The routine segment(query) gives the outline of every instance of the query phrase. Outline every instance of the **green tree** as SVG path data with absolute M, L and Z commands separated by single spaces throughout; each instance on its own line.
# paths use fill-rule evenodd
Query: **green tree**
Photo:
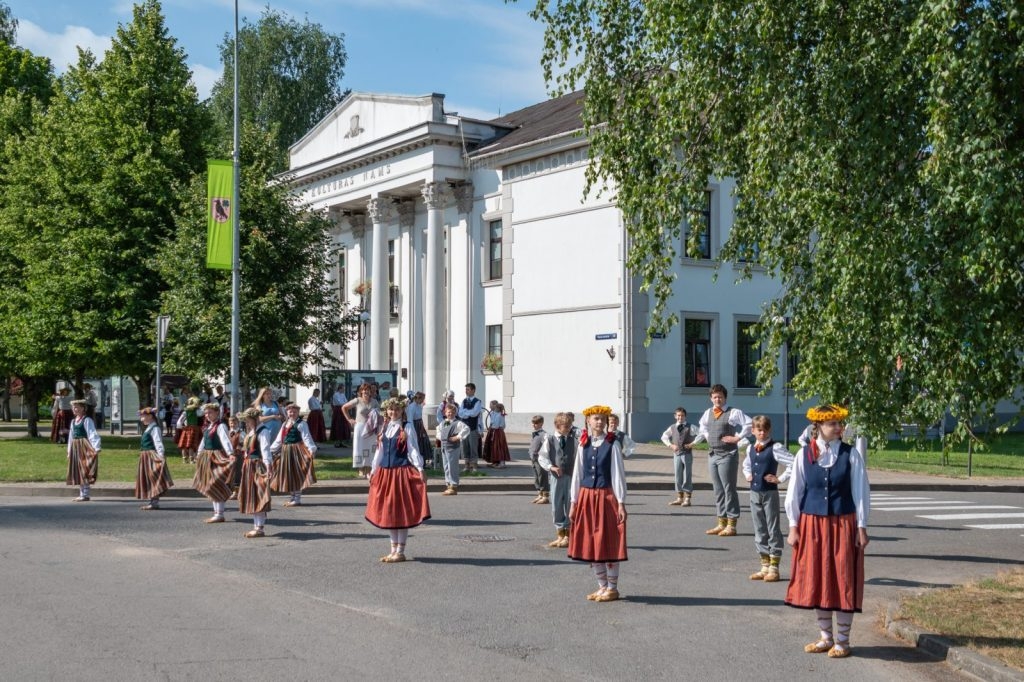
M 346 59 L 343 34 L 333 34 L 306 19 L 301 23 L 268 6 L 254 26 L 245 21 L 239 31 L 240 116 L 272 134 L 277 152 L 275 168 L 280 171 L 287 167 L 287 149 L 335 107 L 345 95 L 341 85 Z M 233 103 L 234 38 L 226 35 L 220 48 L 224 69 L 222 78 L 214 85 L 211 96 L 212 108 L 221 130 L 232 131 Z
M 338 361 L 331 348 L 349 343 L 358 322 L 354 312 L 339 303 L 337 291 L 330 283 L 330 222 L 323 214 L 307 212 L 275 173 L 278 149 L 271 134 L 248 124 L 243 126 L 240 231 L 240 255 L 241 267 L 240 386 L 244 388 L 266 384 L 307 383 L 315 379 L 308 369 Z M 161 273 L 169 287 L 164 296 L 163 309 L 172 316 L 166 348 L 166 370 L 198 379 L 227 375 L 230 366 L 231 272 L 205 268 L 207 226 L 205 177 L 197 177 L 190 189 L 191 198 L 178 216 L 176 232 L 159 255 Z
M 0 3 L 0 44 L 13 45 L 16 37 L 18 21 L 12 14 L 10 9 L 5 3 Z
M 963 423 L 993 417 L 998 399 L 1017 399 L 1023 376 L 1020 351 L 1024 348 L 1024 317 L 1016 312 L 1024 298 L 1024 203 L 1018 199 L 1024 172 L 1024 22 L 1019 4 L 1005 0 L 914 0 L 898 3 L 864 0 L 841 3 L 747 1 L 642 3 L 613 0 L 539 1 L 533 13 L 546 27 L 543 65 L 556 90 L 565 92 L 585 83 L 584 122 L 592 145 L 591 187 L 610 186 L 628 221 L 632 249 L 628 264 L 653 296 L 651 331 L 664 331 L 678 320 L 666 312 L 681 223 L 700 202 L 709 177 L 732 176 L 737 180 L 737 219 L 719 259 L 768 270 L 784 284 L 784 294 L 766 303 L 759 332 L 767 347 L 760 369 L 763 383 L 772 381 L 781 345 L 788 338 L 801 361 L 793 383 L 800 393 L 851 403 L 857 420 L 877 435 L 904 421 L 931 423 L 949 409 Z M 905 362 L 902 373 L 893 371 L 897 356 Z

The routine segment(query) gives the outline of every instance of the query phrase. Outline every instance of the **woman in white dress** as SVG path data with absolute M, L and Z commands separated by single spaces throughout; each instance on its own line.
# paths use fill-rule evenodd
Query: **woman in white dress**
M 352 427 L 353 434 L 352 443 L 352 456 L 353 468 L 359 469 L 359 478 L 370 478 L 372 459 L 377 447 L 377 436 L 383 425 L 376 400 L 372 398 L 373 393 L 371 385 L 363 383 L 358 389 L 356 397 L 347 402 L 342 408 L 343 415 Z

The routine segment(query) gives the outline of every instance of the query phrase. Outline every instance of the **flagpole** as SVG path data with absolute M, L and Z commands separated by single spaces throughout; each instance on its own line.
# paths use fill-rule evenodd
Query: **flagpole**
M 231 381 L 229 386 L 230 394 L 231 415 L 238 413 L 241 408 L 239 361 L 240 329 L 240 202 L 240 132 L 239 99 L 239 39 L 238 0 L 234 1 L 234 26 L 235 30 L 233 71 L 233 187 L 232 208 L 234 217 L 232 239 L 232 306 L 231 329 Z

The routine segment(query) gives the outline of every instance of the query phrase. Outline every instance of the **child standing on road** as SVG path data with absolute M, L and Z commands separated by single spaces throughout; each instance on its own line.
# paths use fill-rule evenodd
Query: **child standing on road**
M 551 492 L 550 496 L 553 522 L 556 530 L 556 538 L 547 545 L 552 548 L 568 548 L 570 540 L 570 513 L 572 494 L 572 484 L 579 441 L 572 435 L 572 423 L 567 413 L 561 412 L 554 416 L 555 433 L 546 437 L 540 448 L 538 459 L 540 467 L 548 472 Z
M 460 478 L 459 463 L 461 452 L 461 441 L 471 433 L 469 428 L 463 421 L 457 421 L 458 405 L 453 402 L 449 402 L 444 405 L 444 419 L 438 425 L 436 432 L 436 438 L 440 443 L 445 479 L 447 487 L 441 495 L 448 496 L 457 495 Z
M 687 411 L 681 406 L 675 409 L 675 423 L 668 427 L 661 437 L 661 442 L 673 451 L 673 456 L 676 499 L 669 503 L 670 506 L 691 506 L 691 501 L 693 489 L 692 476 L 692 465 L 693 459 L 692 446 L 697 434 L 696 426 L 687 423 Z
M 590 562 L 598 581 L 598 590 L 588 595 L 586 599 L 599 602 L 619 600 L 618 582 L 620 562 L 627 560 L 626 524 L 627 514 L 625 506 L 626 488 L 622 455 L 615 437 L 605 432 L 607 415 L 611 413 L 611 407 L 595 405 L 583 410 L 588 426 L 582 431 L 573 472 L 570 515 L 571 531 L 568 555 L 571 559 Z
M 714 491 L 717 514 L 717 525 L 704 533 L 724 537 L 735 536 L 740 507 L 736 483 L 739 462 L 737 444 L 751 433 L 751 419 L 739 409 L 731 408 L 726 405 L 727 390 L 722 384 L 715 384 L 710 389 L 711 408 L 706 411 L 699 421 L 698 435 L 693 444 L 706 440 L 709 444 L 709 472 Z
M 192 396 L 187 400 L 185 409 L 181 413 L 176 422 L 178 436 L 177 443 L 182 455 L 183 462 L 196 462 L 197 449 L 202 439 L 203 433 L 200 423 L 200 413 L 201 403 L 197 396 Z
M 232 492 L 230 487 L 234 454 L 227 428 L 220 420 L 220 405 L 214 402 L 203 405 L 203 409 L 206 419 L 206 426 L 197 452 L 195 473 L 193 479 L 193 488 L 209 499 L 213 505 L 213 514 L 205 523 L 224 523 L 226 504 Z
M 265 537 L 264 528 L 268 513 L 271 509 L 270 477 L 272 462 L 270 429 L 260 421 L 261 413 L 259 409 L 251 407 L 238 415 L 238 419 L 244 420 L 247 430 L 241 449 L 243 458 L 238 494 L 239 513 L 253 515 L 254 527 L 243 536 L 252 539 Z
M 530 451 L 531 462 L 535 475 L 534 484 L 538 495 L 532 500 L 532 504 L 545 504 L 549 502 L 549 475 L 539 463 L 539 452 L 546 439 L 546 433 L 543 428 L 544 422 L 544 416 L 536 415 L 531 419 L 532 429 Z
M 635 449 L 635 443 L 627 433 L 619 429 L 620 422 L 620 418 L 617 414 L 611 413 L 608 418 L 608 432 L 615 436 L 620 446 L 624 458 L 630 458 Z
M 164 448 L 156 408 L 147 407 L 139 410 L 138 414 L 144 426 L 144 430 L 141 438 L 139 459 L 135 487 L 135 498 L 148 500 L 147 504 L 140 508 L 145 511 L 159 510 L 159 498 L 168 489 L 173 486 L 173 481 L 167 468 Z
M 93 420 L 87 416 L 87 400 L 78 399 L 71 401 L 73 416 L 70 426 L 67 449 L 68 462 L 66 484 L 79 486 L 80 491 L 79 496 L 73 499 L 74 502 L 90 501 L 90 486 L 96 481 L 98 474 L 98 456 L 101 449 L 101 439 L 95 428 Z
M 301 492 L 316 483 L 314 460 L 318 448 L 311 435 L 307 423 L 301 419 L 299 404 L 289 403 L 284 410 L 287 416 L 287 420 L 279 431 L 271 447 L 271 451 L 275 456 L 275 465 L 271 483 L 272 491 L 283 493 L 290 493 L 290 498 L 285 507 L 301 506 Z
M 782 443 L 774 442 L 771 437 L 771 421 L 767 416 L 759 415 L 752 420 L 752 431 L 756 441 L 749 449 L 743 461 L 743 471 L 745 478 L 750 484 L 750 506 L 751 518 L 754 529 L 754 540 L 760 559 L 760 570 L 750 576 L 750 580 L 762 580 L 766 582 L 778 582 L 779 570 L 783 547 L 783 540 L 780 522 L 780 500 L 778 484 L 789 479 L 793 457 Z M 779 474 L 778 469 L 780 462 L 784 467 L 783 473 Z
M 815 609 L 820 635 L 818 640 L 805 646 L 807 653 L 828 653 L 829 658 L 843 658 L 851 655 L 850 634 L 854 614 L 862 611 L 864 580 L 864 551 L 869 542 L 867 527 L 870 504 L 870 489 L 863 456 L 857 449 L 841 441 L 842 424 L 848 415 L 847 409 L 834 405 L 824 405 L 809 409 L 807 417 L 816 427 L 815 437 L 795 458 L 792 477 L 785 504 L 790 526 L 788 544 L 794 548 L 792 576 L 784 603 L 798 608 Z M 833 611 L 835 615 L 836 633 L 833 637 Z
M 426 488 L 426 476 L 423 470 L 423 459 L 418 449 L 416 430 L 405 418 L 405 401 L 399 397 L 385 400 L 382 406 L 389 420 L 378 438 L 378 445 L 372 460 L 370 486 L 365 518 L 376 527 L 389 530 L 391 546 L 391 552 L 379 559 L 384 563 L 398 563 L 406 561 L 405 551 L 409 530 L 431 517 Z

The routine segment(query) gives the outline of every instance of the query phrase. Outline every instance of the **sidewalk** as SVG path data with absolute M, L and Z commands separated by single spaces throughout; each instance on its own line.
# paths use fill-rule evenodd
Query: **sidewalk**
M 919 474 L 869 470 L 872 491 L 877 492 L 915 490 L 962 492 L 1024 492 L 1024 482 L 1020 479 L 957 479 Z M 525 434 L 506 434 L 513 460 L 504 470 L 481 467 L 486 476 L 461 478 L 459 493 L 472 492 L 533 491 L 533 470 L 528 456 L 529 436 Z M 662 444 L 637 444 L 635 454 L 624 462 L 629 490 L 656 490 L 671 494 L 674 489 L 673 457 Z M 43 496 L 72 497 L 77 494 L 77 488 L 60 483 L 0 483 L 0 496 Z M 367 481 L 360 479 L 321 481 L 303 494 L 366 494 Z M 712 489 L 708 474 L 706 450 L 696 450 L 694 454 L 693 477 L 695 490 L 708 491 Z M 106 483 L 102 479 L 92 487 L 92 497 L 133 497 L 133 483 Z M 164 496 L 169 497 L 199 497 L 187 481 L 180 481 Z M 431 471 L 430 492 L 441 492 L 444 488 L 440 466 Z M 344 450 L 325 444 L 320 447 L 319 455 L 331 457 L 349 454 Z M 740 472 L 739 490 L 748 490 Z

